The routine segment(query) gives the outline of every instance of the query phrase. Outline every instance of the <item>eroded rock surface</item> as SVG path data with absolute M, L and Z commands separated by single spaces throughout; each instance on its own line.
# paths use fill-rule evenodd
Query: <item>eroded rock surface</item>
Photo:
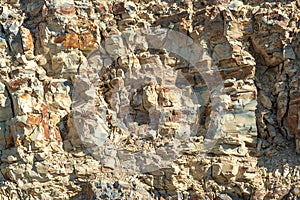
M 299 15 L 300 1 L 189 1 L 103 1 L 51 0 L 9 1 L 1 0 L 0 5 L 0 78 L 0 199 L 122 199 L 126 198 L 139 199 L 293 199 L 300 198 L 300 130 L 300 77 Z M 160 27 L 154 35 L 141 36 L 138 31 L 153 27 Z M 190 36 L 187 40 L 174 36 L 175 32 Z M 196 58 L 190 48 L 201 46 L 196 52 L 200 52 Z M 220 82 L 222 92 L 216 93 L 215 89 Z M 168 38 L 174 45 L 165 46 Z M 168 34 L 160 30 L 174 30 Z M 99 60 L 99 54 L 108 56 Z M 103 148 L 96 148 L 95 143 Z M 172 51 L 175 47 L 177 54 Z

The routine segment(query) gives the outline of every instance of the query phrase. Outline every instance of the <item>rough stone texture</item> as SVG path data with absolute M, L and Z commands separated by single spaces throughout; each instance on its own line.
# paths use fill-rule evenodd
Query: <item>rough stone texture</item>
M 239 1 L 220 0 L 206 1 L 150 1 L 146 0 L 138 1 L 51 0 L 47 1 L 37 0 L 0 0 L 0 172 L 0 199 L 178 199 L 300 199 L 300 110 L 300 67 L 299 21 L 300 1 L 263 1 L 259 0 Z M 164 50 L 151 50 L 148 46 L 163 45 L 157 40 L 133 36 L 129 30 L 152 26 L 158 26 L 171 29 L 190 36 L 193 40 L 207 51 L 222 78 L 224 93 L 218 97 L 209 92 L 214 76 L 205 76 L 191 66 L 183 59 Z M 138 163 L 153 164 L 153 160 L 142 160 L 137 152 L 142 150 L 147 154 L 154 150 L 166 160 L 175 154 L 172 148 L 160 150 L 161 146 L 176 141 L 176 136 L 183 131 L 182 122 L 190 122 L 192 115 L 185 110 L 185 106 L 190 108 L 194 106 L 174 85 L 191 86 L 201 104 L 197 122 L 200 128 L 192 134 L 182 153 L 178 155 L 167 165 L 135 174 L 125 173 L 119 168 L 134 167 Z M 225 106 L 226 112 L 219 124 L 222 133 L 207 154 L 199 154 L 206 137 L 209 124 L 215 113 L 212 98 L 219 98 Z M 89 62 L 90 53 L 104 50 L 99 47 L 102 41 L 108 55 L 118 59 L 105 69 L 107 60 L 98 61 L 100 74 L 95 78 L 90 68 L 82 68 L 85 62 Z M 107 138 L 112 144 L 122 147 L 122 151 L 115 151 L 107 147 L 98 157 L 89 150 L 94 141 L 83 142 L 80 136 L 85 131 L 102 141 Z M 114 117 L 126 120 L 128 111 L 132 114 L 134 133 L 128 133 Z M 160 127 L 154 119 L 164 112 L 166 121 L 157 132 L 148 132 L 149 127 Z M 139 51 L 127 52 L 125 47 L 132 39 Z M 79 77 L 78 72 L 86 71 L 91 77 Z M 181 73 L 184 81 L 174 78 L 174 72 Z M 97 89 L 97 95 L 91 95 L 89 89 Z M 118 36 L 127 31 L 127 36 L 124 40 Z M 81 110 L 95 109 L 95 104 L 97 109 L 86 113 Z M 124 166 L 118 166 L 119 159 L 123 161 Z M 74 87 L 79 96 L 73 95 Z M 187 42 L 176 40 L 178 44 Z M 142 80 L 148 83 L 143 85 Z

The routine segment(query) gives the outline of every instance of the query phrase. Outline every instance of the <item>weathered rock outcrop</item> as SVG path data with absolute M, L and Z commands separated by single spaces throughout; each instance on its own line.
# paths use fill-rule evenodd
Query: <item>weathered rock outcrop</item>
M 0 199 L 124 199 L 129 197 L 136 199 L 300 199 L 300 83 L 299 1 L 231 1 L 227 0 L 201 1 L 184 0 L 180 1 L 140 0 L 127 1 L 31 0 L 1 0 L 0 5 L 0 194 Z

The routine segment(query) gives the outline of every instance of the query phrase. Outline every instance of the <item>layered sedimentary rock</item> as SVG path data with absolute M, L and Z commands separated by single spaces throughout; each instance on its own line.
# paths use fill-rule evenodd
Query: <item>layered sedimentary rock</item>
M 101 1 L 54 0 L 7 1 L 2 0 L 0 4 L 0 147 L 1 152 L 0 199 L 122 199 L 130 197 L 144 199 L 265 199 L 300 198 L 300 172 L 299 163 L 300 143 L 299 38 L 299 2 L 245 1 Z

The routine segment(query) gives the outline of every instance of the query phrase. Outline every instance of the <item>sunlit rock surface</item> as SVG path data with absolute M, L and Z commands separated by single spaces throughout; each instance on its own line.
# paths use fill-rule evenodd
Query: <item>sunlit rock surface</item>
M 300 198 L 300 129 L 299 13 L 300 1 L 262 1 L 258 0 L 240 1 L 221 0 L 217 1 L 126 1 L 28 0 L 1 0 L 0 8 L 0 199 L 124 199 L 129 197 L 133 199 L 294 199 Z M 157 28 L 157 32 L 144 36 L 139 30 L 150 28 Z M 174 30 L 167 34 L 162 30 Z M 175 33 L 180 33 L 183 37 L 177 37 Z

